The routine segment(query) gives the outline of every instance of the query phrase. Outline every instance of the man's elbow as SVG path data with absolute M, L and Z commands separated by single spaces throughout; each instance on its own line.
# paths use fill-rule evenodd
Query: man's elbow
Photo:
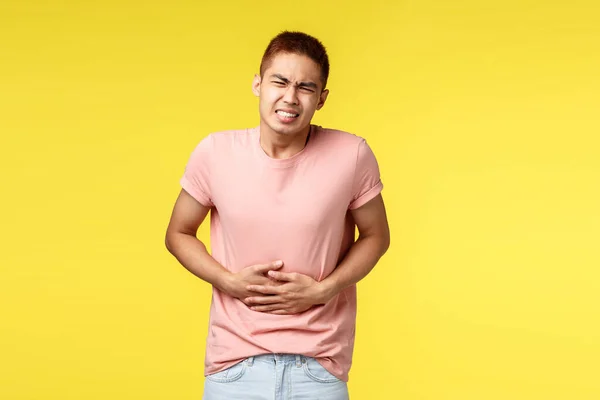
M 171 230 L 167 230 L 164 241 L 166 249 L 171 253 L 173 254 L 175 243 L 177 240 L 177 232 Z
M 165 236 L 164 242 L 165 244 L 166 249 L 170 252 L 172 252 L 171 250 L 171 246 L 169 234 L 168 232 Z
M 381 244 L 381 256 L 382 256 L 386 253 L 390 246 L 390 237 L 389 233 L 382 237 Z
M 390 246 L 390 237 L 389 233 L 374 233 L 370 234 L 359 235 L 359 240 L 366 240 L 371 243 L 371 247 L 374 251 L 374 252 L 378 254 L 378 258 L 382 257 L 386 253 Z

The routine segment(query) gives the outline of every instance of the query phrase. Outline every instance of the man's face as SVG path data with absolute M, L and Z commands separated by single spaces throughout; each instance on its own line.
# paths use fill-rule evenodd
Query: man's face
M 259 97 L 259 110 L 262 123 L 275 132 L 280 134 L 293 135 L 303 131 L 309 124 L 316 110 L 322 108 L 328 95 L 328 90 L 323 90 L 321 79 L 321 72 L 319 66 L 307 56 L 287 53 L 279 53 L 272 58 L 270 64 L 262 76 L 255 76 L 253 83 L 253 93 Z

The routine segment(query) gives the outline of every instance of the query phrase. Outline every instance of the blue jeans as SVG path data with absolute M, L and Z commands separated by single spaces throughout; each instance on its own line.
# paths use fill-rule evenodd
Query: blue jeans
M 349 400 L 347 383 L 335 377 L 323 367 L 313 358 L 290 354 L 266 354 L 248 358 L 229 368 L 206 377 L 203 400 L 340 400 Z

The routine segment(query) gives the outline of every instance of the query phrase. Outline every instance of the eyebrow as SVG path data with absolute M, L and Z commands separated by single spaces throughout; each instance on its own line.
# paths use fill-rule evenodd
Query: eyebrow
M 300 82 L 296 85 L 299 86 L 313 88 L 316 90 L 318 88 L 316 83 L 312 82 Z M 285 77 L 279 74 L 272 74 L 271 77 L 274 77 L 286 83 L 290 83 L 289 79 L 285 78 Z

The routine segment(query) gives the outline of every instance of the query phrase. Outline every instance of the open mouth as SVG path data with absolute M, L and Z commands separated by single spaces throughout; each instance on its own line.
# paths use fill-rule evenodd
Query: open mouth
M 281 116 L 285 118 L 295 118 L 299 116 L 299 114 L 291 113 L 285 111 L 279 110 L 277 110 L 276 113 Z

